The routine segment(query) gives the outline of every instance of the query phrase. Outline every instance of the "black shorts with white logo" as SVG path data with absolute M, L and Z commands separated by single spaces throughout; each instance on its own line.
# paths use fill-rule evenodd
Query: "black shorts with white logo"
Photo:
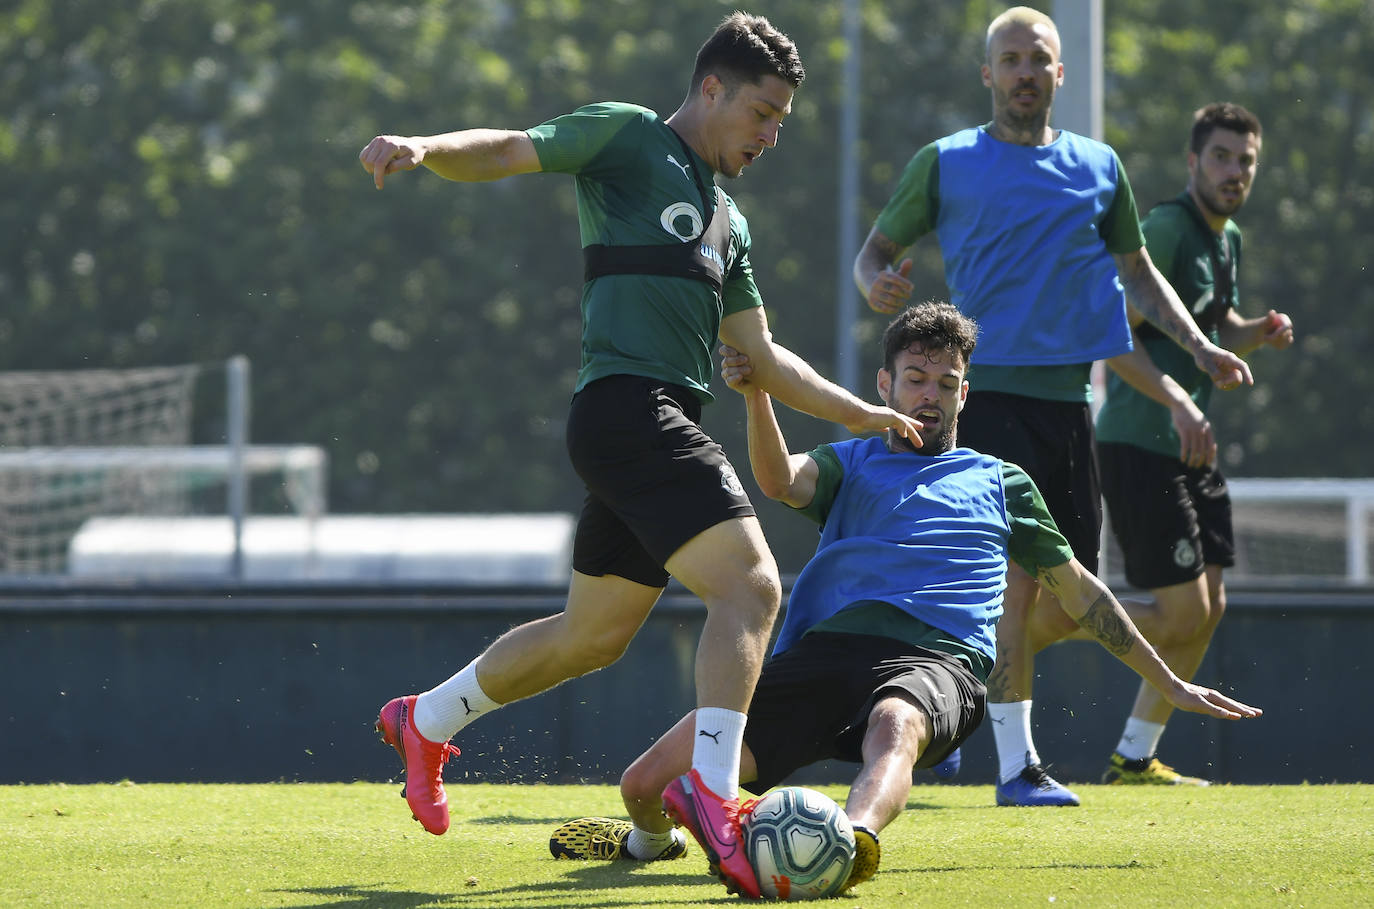
M 1129 444 L 1102 443 L 1098 446 L 1105 498 L 1113 532 L 1122 550 L 1126 578 L 1131 585 L 1143 589 L 1156 589 L 1190 581 L 1202 574 L 1206 564 L 1228 567 L 1234 564 L 1234 541 L 1231 502 L 1225 479 L 1216 467 L 1192 468 L 1173 458 Z
M 931 768 L 956 748 L 979 726 L 985 713 L 986 688 L 960 659 L 887 637 L 835 632 L 813 632 L 765 663 L 750 705 L 744 739 L 757 764 L 757 779 L 742 786 L 757 795 L 778 784 L 796 770 L 827 758 L 862 763 L 862 744 L 871 711 L 881 698 L 896 695 L 913 702 L 928 716 L 933 737 L 915 767 Z
M 573 396 L 565 438 L 572 464 L 588 490 L 574 539 L 573 569 L 592 576 L 615 575 L 649 586 L 664 586 L 669 576 L 663 566 L 680 547 L 701 532 L 726 520 L 754 515 L 754 509 L 723 449 L 698 426 L 702 402 L 687 388 L 644 377 L 617 374 L 590 383 Z
M 1087 404 L 1043 399 L 995 391 L 971 392 L 958 419 L 957 444 L 1018 465 L 1038 487 L 1052 518 L 1071 547 L 1077 561 L 1094 574 L 1097 570 L 1102 520 L 1101 494 L 1091 414 Z

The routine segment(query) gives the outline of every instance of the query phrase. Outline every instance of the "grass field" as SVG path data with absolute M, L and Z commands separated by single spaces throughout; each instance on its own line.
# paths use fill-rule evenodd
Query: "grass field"
M 647 865 L 554 861 L 547 852 L 548 833 L 559 821 L 582 814 L 623 815 L 613 786 L 450 785 L 454 825 L 445 837 L 431 837 L 410 819 L 396 784 L 124 785 L 0 787 L 0 907 L 301 907 L 535 909 L 562 907 L 719 906 L 739 903 L 708 875 L 696 845 L 685 860 Z M 989 786 L 917 786 L 903 815 L 883 833 L 883 864 L 877 878 L 825 906 L 852 907 L 1363 907 L 1374 906 L 1374 786 L 1215 787 L 1201 790 L 1122 789 L 1079 785 L 1084 807 L 1073 809 L 996 809 Z M 842 802 L 843 788 L 820 787 Z

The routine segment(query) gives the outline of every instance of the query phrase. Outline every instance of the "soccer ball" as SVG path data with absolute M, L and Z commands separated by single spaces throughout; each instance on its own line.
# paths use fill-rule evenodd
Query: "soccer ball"
M 775 789 L 757 801 L 742 822 L 744 848 L 756 875 L 763 896 L 784 900 L 802 900 L 829 897 L 838 892 L 848 878 L 855 856 L 855 840 L 850 822 L 843 810 L 831 799 L 820 792 L 799 786 Z

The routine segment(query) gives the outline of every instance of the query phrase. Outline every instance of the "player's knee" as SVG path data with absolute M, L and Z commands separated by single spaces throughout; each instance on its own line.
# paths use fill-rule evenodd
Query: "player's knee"
M 661 799 L 662 792 L 667 782 L 660 779 L 647 762 L 641 760 L 634 763 L 623 772 L 620 781 L 620 791 L 625 805 L 633 817 L 637 807 L 657 804 Z
M 1224 599 L 1207 596 L 1189 599 L 1170 612 L 1168 621 L 1163 624 L 1160 644 L 1181 644 L 1197 640 L 1201 637 L 1210 636 L 1216 627 L 1224 610 Z
M 870 712 L 868 726 L 862 745 L 862 751 L 866 762 L 881 756 L 891 756 L 902 755 L 909 759 L 908 763 L 914 765 L 928 737 L 928 721 L 924 713 L 914 702 L 903 696 L 889 696 L 879 701 Z
M 569 677 L 580 676 L 610 666 L 624 655 L 638 628 L 623 628 L 616 626 L 602 626 L 593 628 L 568 629 L 569 633 L 562 638 L 564 660 L 570 670 Z
M 734 610 L 746 624 L 765 629 L 771 629 L 781 604 L 782 586 L 777 571 L 769 565 L 760 564 L 751 569 L 738 583 L 702 596 L 708 609 L 721 608 Z

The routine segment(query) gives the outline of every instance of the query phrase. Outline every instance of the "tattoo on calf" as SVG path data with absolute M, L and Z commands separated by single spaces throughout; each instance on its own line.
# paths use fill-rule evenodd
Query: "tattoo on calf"
M 1010 691 L 1006 670 L 1002 663 L 998 661 L 990 673 L 985 686 L 988 700 L 992 702 L 1001 702 L 1009 695 Z

